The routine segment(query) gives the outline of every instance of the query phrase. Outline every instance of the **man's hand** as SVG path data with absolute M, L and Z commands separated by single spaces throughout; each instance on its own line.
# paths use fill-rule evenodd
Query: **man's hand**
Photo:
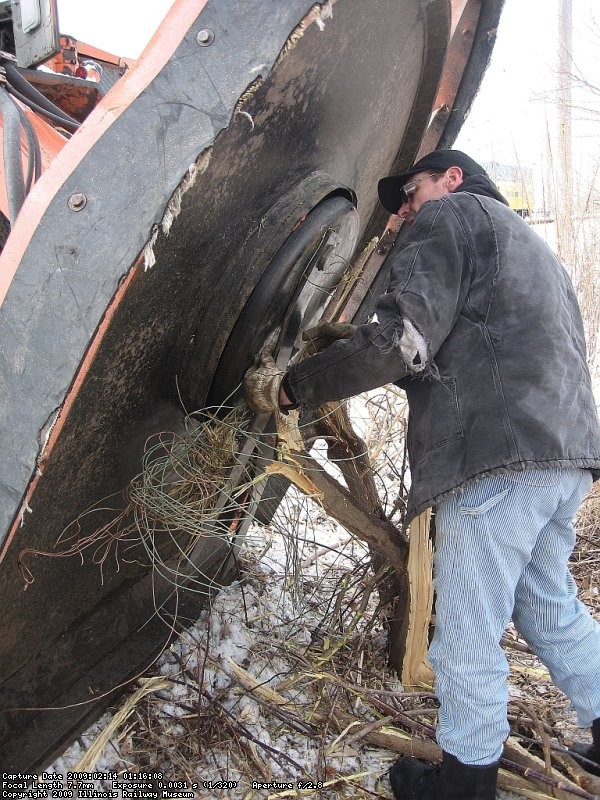
M 304 349 L 304 354 L 307 356 L 313 355 L 327 348 L 337 340 L 351 338 L 355 332 L 357 326 L 350 323 L 338 322 L 323 322 L 303 332 L 302 337 L 307 343 Z
M 257 413 L 271 413 L 280 411 L 279 398 L 279 391 L 282 379 L 285 373 L 277 366 L 272 356 L 272 347 L 266 347 L 261 351 L 259 366 L 249 368 L 244 376 L 243 385 L 244 396 L 251 409 Z

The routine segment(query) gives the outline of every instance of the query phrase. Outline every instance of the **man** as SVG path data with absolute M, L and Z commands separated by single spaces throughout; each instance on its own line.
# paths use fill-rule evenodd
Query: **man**
M 390 252 L 390 285 L 376 306 L 377 322 L 358 326 L 351 335 L 281 374 L 268 357 L 246 375 L 246 397 L 257 411 L 314 407 L 392 382 L 406 389 L 409 405 L 408 443 L 412 482 L 407 513 L 409 520 L 429 506 L 436 507 L 436 628 L 430 651 L 440 706 L 436 739 L 444 752 L 441 766 L 433 767 L 411 758 L 400 758 L 389 773 L 398 800 L 487 800 L 495 797 L 498 763 L 508 731 L 506 711 L 508 666 L 499 642 L 510 619 L 575 706 L 581 726 L 592 726 L 593 745 L 577 745 L 587 768 L 600 767 L 600 628 L 580 602 L 566 563 L 574 545 L 573 516 L 600 471 L 600 434 L 586 361 L 583 327 L 573 288 L 561 264 L 537 234 L 509 208 L 480 165 L 461 151 L 443 150 L 427 154 L 405 173 L 380 180 L 379 194 L 384 207 L 411 227 Z

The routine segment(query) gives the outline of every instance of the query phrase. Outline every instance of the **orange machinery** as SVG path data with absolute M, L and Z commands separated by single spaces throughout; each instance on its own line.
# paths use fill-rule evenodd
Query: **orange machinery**
M 17 170 L 16 146 L 11 146 L 15 155 L 11 156 L 9 145 L 4 148 L 4 156 L 0 163 L 0 210 L 4 216 L 4 231 L 8 230 L 7 220 L 14 216 L 34 183 L 106 93 L 129 68 L 136 63 L 133 59 L 119 57 L 62 33 L 57 39 L 56 52 L 37 65 L 35 69 L 19 67 L 14 53 L 4 51 L 1 55 L 3 87 L 9 95 L 12 105 L 4 101 L 2 124 L 14 129 L 20 127 L 20 144 L 22 168 Z M 10 44 L 13 40 L 5 34 L 4 39 Z M 7 24 L 5 19 L 3 28 L 5 33 Z M 8 198 L 12 195 L 12 209 Z M 18 138 L 15 132 L 10 140 Z

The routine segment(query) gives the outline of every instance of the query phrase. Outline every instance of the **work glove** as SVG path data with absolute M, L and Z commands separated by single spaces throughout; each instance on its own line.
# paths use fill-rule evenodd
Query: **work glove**
M 303 332 L 302 338 L 306 343 L 303 355 L 308 356 L 313 355 L 324 350 L 337 340 L 351 338 L 355 333 L 357 326 L 350 323 L 338 322 L 322 322 Z
M 248 369 L 243 380 L 243 390 L 246 401 L 251 409 L 256 413 L 270 413 L 280 411 L 279 400 L 279 389 L 285 373 L 276 364 L 272 356 L 272 348 L 268 346 L 262 349 L 258 366 L 254 366 Z

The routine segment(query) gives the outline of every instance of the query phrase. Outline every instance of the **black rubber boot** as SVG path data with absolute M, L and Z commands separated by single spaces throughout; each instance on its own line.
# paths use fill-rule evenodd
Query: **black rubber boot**
M 440 765 L 433 765 L 412 757 L 403 757 L 396 760 L 390 769 L 389 776 L 393 793 L 396 800 L 437 800 L 440 796 L 438 792 L 438 785 L 441 769 Z
M 494 800 L 496 796 L 496 788 L 498 768 L 498 762 L 483 766 L 465 765 L 449 754 L 444 752 L 441 765 L 434 766 L 425 762 L 409 757 L 400 758 L 390 768 L 390 782 L 396 800 Z
M 589 744 L 585 743 L 575 743 L 569 747 L 569 751 L 582 767 L 587 771 L 597 776 L 600 776 L 600 718 L 596 718 L 592 724 L 592 733 L 593 743 Z

